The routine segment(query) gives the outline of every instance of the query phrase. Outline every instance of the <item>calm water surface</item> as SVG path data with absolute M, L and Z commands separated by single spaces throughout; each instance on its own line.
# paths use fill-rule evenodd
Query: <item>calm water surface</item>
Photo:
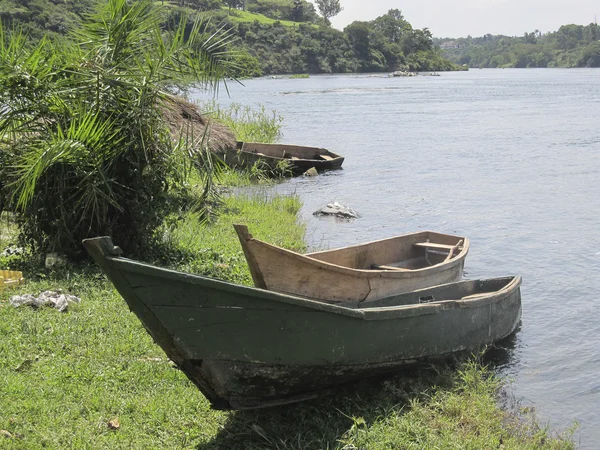
M 245 86 L 230 85 L 231 98 L 220 97 L 219 103 L 263 104 L 285 117 L 282 142 L 326 147 L 345 156 L 344 170 L 313 178 L 297 178 L 274 188 L 282 192 L 296 192 L 304 203 L 303 216 L 307 223 L 307 243 L 316 248 L 336 247 L 426 229 L 469 236 L 472 248 L 465 265 L 467 279 L 522 274 L 523 321 L 506 363 L 500 366 L 500 373 L 512 382 L 512 390 L 523 405 L 534 405 L 541 420 L 563 430 L 577 420 L 580 424 L 576 437 L 586 449 L 600 446 L 600 265 L 600 70 L 512 70 L 476 70 L 465 73 L 444 73 L 439 77 L 394 78 L 365 76 L 313 76 L 308 79 L 263 79 L 244 81 Z M 350 223 L 314 217 L 311 212 L 334 200 L 358 210 L 362 217 Z

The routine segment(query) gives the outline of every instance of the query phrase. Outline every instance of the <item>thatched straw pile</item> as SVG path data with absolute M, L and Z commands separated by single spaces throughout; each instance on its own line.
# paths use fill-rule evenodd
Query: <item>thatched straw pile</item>
M 231 129 L 215 120 L 202 116 L 197 105 L 179 97 L 170 97 L 163 103 L 163 118 L 175 139 L 185 137 L 189 140 L 193 139 L 193 148 L 195 149 L 200 145 L 205 134 L 208 141 L 208 148 L 215 153 L 222 153 L 227 149 L 236 148 L 236 139 L 234 134 Z

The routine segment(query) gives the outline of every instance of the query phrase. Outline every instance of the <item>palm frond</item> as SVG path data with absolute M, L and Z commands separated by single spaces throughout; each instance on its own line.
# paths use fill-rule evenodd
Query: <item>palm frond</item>
M 85 24 L 73 34 L 78 44 L 56 43 L 45 40 L 34 46 L 28 46 L 25 36 L 17 31 L 9 32 L 0 26 L 0 156 L 10 151 L 12 167 L 0 169 L 4 191 L 10 197 L 13 209 L 23 213 L 23 233 L 43 249 L 56 248 L 73 255 L 79 251 L 81 239 L 94 234 L 109 233 L 123 245 L 142 246 L 163 218 L 170 186 L 176 184 L 183 189 L 193 162 L 202 179 L 198 207 L 217 204 L 219 199 L 215 181 L 221 167 L 206 145 L 206 136 L 186 136 L 186 142 L 175 146 L 162 119 L 161 100 L 168 92 L 194 83 L 216 92 L 232 63 L 229 50 L 234 33 L 224 25 L 207 34 L 207 22 L 198 21 L 188 28 L 186 17 L 169 33 L 162 33 L 160 8 L 148 0 L 108 0 L 85 18 Z
M 31 202 L 33 198 L 38 192 L 38 183 L 40 179 L 57 165 L 67 166 L 71 165 L 88 166 L 94 158 L 104 153 L 104 141 L 106 137 L 111 135 L 112 121 L 101 121 L 93 112 L 87 112 L 76 116 L 67 129 L 63 129 L 60 124 L 56 124 L 55 129 L 46 129 L 46 133 L 25 143 L 27 148 L 16 161 L 13 172 L 13 200 L 17 208 L 24 211 Z M 111 150 L 109 157 L 114 157 L 114 150 Z

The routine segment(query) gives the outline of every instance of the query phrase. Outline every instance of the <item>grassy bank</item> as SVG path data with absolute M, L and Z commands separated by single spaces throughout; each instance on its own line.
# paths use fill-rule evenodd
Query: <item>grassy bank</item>
M 93 266 L 42 274 L 18 289 L 0 293 L 0 438 L 0 447 L 10 449 L 117 448 L 290 449 L 495 448 L 574 448 L 568 440 L 550 437 L 548 431 L 515 419 L 497 407 L 498 381 L 476 363 L 416 371 L 386 380 L 367 381 L 337 390 L 329 396 L 300 404 L 249 412 L 219 412 L 210 410 L 208 402 L 155 344 L 109 282 Z M 251 281 L 231 223 L 244 222 L 257 237 L 291 248 L 303 249 L 304 227 L 296 220 L 300 202 L 294 197 L 280 197 L 270 200 L 260 195 L 225 197 L 221 216 L 205 227 L 199 227 L 193 214 L 162 232 L 170 259 L 163 264 L 247 284 Z M 82 301 L 62 314 L 50 308 L 11 307 L 8 303 L 9 296 L 18 292 L 38 293 L 46 289 L 62 289 L 81 297 Z M 13 231 L 2 222 L 3 245 L 7 244 Z

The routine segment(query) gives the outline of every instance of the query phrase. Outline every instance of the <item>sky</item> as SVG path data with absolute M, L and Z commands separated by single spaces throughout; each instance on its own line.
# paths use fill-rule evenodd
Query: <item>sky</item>
M 400 9 L 406 20 L 415 28 L 429 28 L 435 37 L 452 37 L 481 36 L 488 33 L 512 36 L 521 36 L 526 32 L 531 32 L 537 29 L 543 32 L 556 31 L 561 25 L 570 24 L 586 25 L 595 21 L 595 15 L 600 16 L 600 1 L 596 0 L 410 0 L 403 2 L 396 0 L 339 0 L 344 10 L 339 14 L 331 19 L 332 25 L 340 30 L 355 20 L 369 21 L 384 14 L 390 9 Z

